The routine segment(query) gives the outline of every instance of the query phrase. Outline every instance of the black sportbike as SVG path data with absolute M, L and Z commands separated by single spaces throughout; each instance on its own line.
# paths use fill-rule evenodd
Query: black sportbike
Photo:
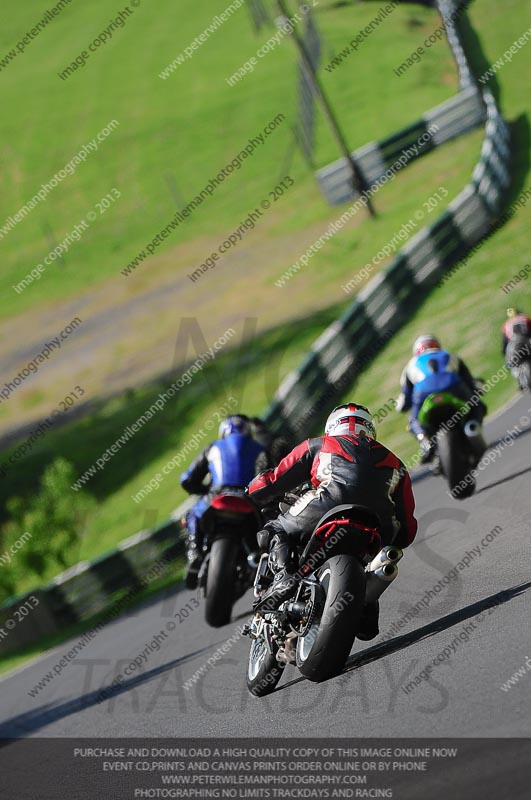
M 252 638 L 247 670 L 247 687 L 254 696 L 265 696 L 274 690 L 287 663 L 295 664 L 301 674 L 311 681 L 323 681 L 339 673 L 347 660 L 356 636 L 363 602 L 375 600 L 397 575 L 397 562 L 402 556 L 401 549 L 391 546 L 381 549 L 380 521 L 373 512 L 361 505 L 337 505 L 320 520 L 305 545 L 301 545 L 297 553 L 298 568 L 291 579 L 293 586 L 289 599 L 280 600 L 273 595 L 260 600 L 272 582 L 272 572 L 268 554 L 262 554 L 255 581 L 254 592 L 257 599 L 254 616 L 242 632 Z

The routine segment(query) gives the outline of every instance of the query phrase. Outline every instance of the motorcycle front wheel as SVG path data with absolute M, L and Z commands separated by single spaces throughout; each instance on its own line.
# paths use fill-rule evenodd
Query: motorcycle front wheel
M 252 640 L 249 656 L 247 671 L 247 687 L 252 694 L 258 697 L 262 697 L 271 693 L 276 687 L 279 681 L 282 676 L 284 667 L 276 659 L 277 646 L 273 645 L 273 653 L 270 653 L 263 637 L 259 637 Z

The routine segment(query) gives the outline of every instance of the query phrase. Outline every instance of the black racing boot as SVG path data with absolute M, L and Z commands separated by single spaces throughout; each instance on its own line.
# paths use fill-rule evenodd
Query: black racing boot
M 297 586 L 297 582 L 287 569 L 283 568 L 275 574 L 272 584 L 268 588 L 253 604 L 253 610 L 260 610 L 267 606 L 272 610 L 282 602 L 290 597 L 294 592 Z
M 357 632 L 356 637 L 362 641 L 369 641 L 375 638 L 379 633 L 379 629 L 378 625 L 379 619 L 379 602 L 376 601 L 372 603 L 363 604 L 361 616 Z
M 418 439 L 420 446 L 420 462 L 423 464 L 430 462 L 432 460 L 434 453 L 434 447 L 429 438 L 423 434 L 419 434 Z
M 188 563 L 185 579 L 185 585 L 187 589 L 193 590 L 197 588 L 198 582 L 198 574 L 203 561 L 202 557 L 198 550 L 195 546 L 190 546 L 187 550 L 186 554 Z
M 265 603 L 273 607 L 289 597 L 298 583 L 292 577 L 295 567 L 288 535 L 284 531 L 274 535 L 270 543 L 269 566 L 274 573 L 273 582 L 261 596 L 253 604 L 254 609 L 262 608 Z

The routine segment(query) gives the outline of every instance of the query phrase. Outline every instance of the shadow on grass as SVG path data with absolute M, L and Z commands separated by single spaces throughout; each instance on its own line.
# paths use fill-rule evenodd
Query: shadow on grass
M 308 345 L 340 314 L 341 306 L 337 304 L 258 335 L 242 343 L 238 342 L 227 352 L 210 362 L 131 438 L 86 484 L 86 490 L 100 502 L 116 492 L 142 469 L 171 448 L 177 450 L 185 444 L 181 431 L 188 426 L 198 423 L 198 406 L 203 408 L 209 403 L 222 405 L 231 393 L 237 398 L 239 409 L 249 413 L 260 413 L 263 409 L 255 409 L 247 385 L 262 372 L 265 395 L 269 403 L 287 371 L 284 358 L 296 352 L 297 362 L 304 354 Z M 86 415 L 62 427 L 50 430 L 27 457 L 9 466 L 7 476 L 0 480 L 0 521 L 5 515 L 5 501 L 14 495 L 27 496 L 32 494 L 44 470 L 55 458 L 62 456 L 72 463 L 77 475 L 82 475 L 156 400 L 159 394 L 180 377 L 186 369 L 182 366 L 143 387 L 127 391 L 116 397 L 91 404 Z M 202 350 L 197 346 L 185 363 L 192 363 Z M 9 452 L 4 452 L 2 460 L 6 463 Z M 299 349 L 293 342 L 305 341 Z M 31 427 L 36 428 L 40 422 L 35 421 Z
M 511 146 L 511 167 L 512 183 L 506 195 L 506 206 L 509 207 L 518 197 L 525 185 L 525 180 L 529 173 L 530 163 L 531 142 L 529 114 L 523 113 L 514 120 L 508 123 L 510 132 Z M 474 29 L 466 13 L 460 15 L 458 23 L 466 50 L 468 60 L 474 74 L 479 77 L 485 74 L 492 65 L 485 56 L 480 38 Z M 490 77 L 488 84 L 481 88 L 489 88 L 503 114 L 503 93 L 496 75 Z

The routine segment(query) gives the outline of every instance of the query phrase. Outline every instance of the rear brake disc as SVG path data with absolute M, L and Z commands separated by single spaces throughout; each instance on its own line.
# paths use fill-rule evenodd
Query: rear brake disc
M 317 582 L 313 582 L 309 585 L 310 597 L 307 602 L 306 607 L 301 622 L 301 629 L 296 631 L 302 638 L 307 634 L 324 607 L 326 596 L 323 587 Z

